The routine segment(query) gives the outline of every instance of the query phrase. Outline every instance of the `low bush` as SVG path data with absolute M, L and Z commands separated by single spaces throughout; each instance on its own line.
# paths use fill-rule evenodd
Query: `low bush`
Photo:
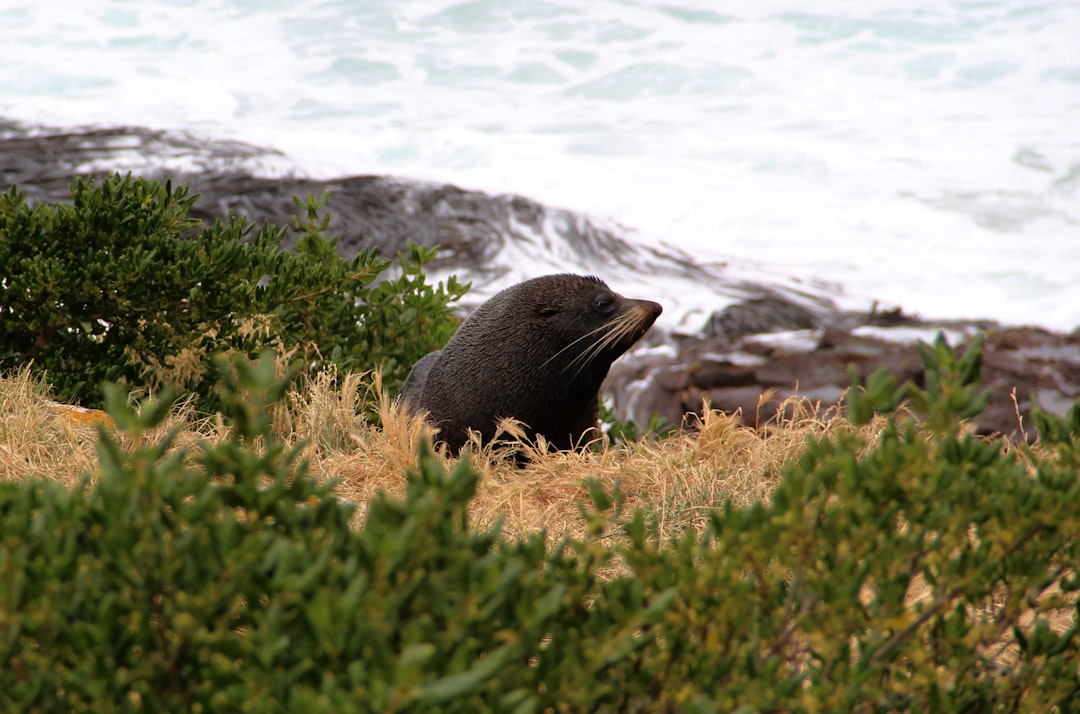
M 329 216 L 319 217 L 326 197 L 299 202 L 295 251 L 282 250 L 283 229 L 254 226 L 237 217 L 207 227 L 188 217 L 195 199 L 184 187 L 116 175 L 99 183 L 77 178 L 72 187 L 73 203 L 29 205 L 15 186 L 0 201 L 0 370 L 9 372 L 26 363 L 46 374 L 56 397 L 98 407 L 103 382 L 115 382 L 147 395 L 169 385 L 192 397 L 203 412 L 216 410 L 217 354 L 253 357 L 270 347 L 308 374 L 332 364 L 342 372 L 380 370 L 387 388 L 397 389 L 418 357 L 443 346 L 456 326 L 450 307 L 466 290 L 453 279 L 437 286 L 427 284 L 422 268 L 434 252 L 411 244 L 409 255 L 400 255 L 397 277 L 387 274 L 392 262 L 367 249 L 348 261 L 339 256 L 334 240 L 324 234 Z
M 656 412 L 651 413 L 644 428 L 640 427 L 633 419 L 619 420 L 615 410 L 614 405 L 601 398 L 598 413 L 598 419 L 604 438 L 595 442 L 594 449 L 601 449 L 611 445 L 633 443 L 648 440 L 654 441 L 668 437 L 676 432 L 677 428 Z
M 960 357 L 941 340 L 923 351 L 931 373 L 925 389 L 897 386 L 883 374 L 851 398 L 851 417 L 857 424 L 884 410 L 889 424 L 869 443 L 854 430 L 812 440 L 766 502 L 714 511 L 703 531 L 687 530 L 673 543 L 657 542 L 641 512 L 624 517 L 609 493 L 593 482 L 592 505 L 581 509 L 592 536 L 549 546 L 542 532 L 511 539 L 470 525 L 467 515 L 479 478 L 465 457 L 448 473 L 424 447 L 403 499 L 380 496 L 368 503 L 361 527 L 353 527 L 354 508 L 307 478 L 305 463 L 273 437 L 266 413 L 289 383 L 274 376 L 273 358 L 222 370 L 220 401 L 233 435 L 218 444 L 186 449 L 146 435 L 169 412 L 167 398 L 133 409 L 119 387 L 107 392 L 107 411 L 135 449 L 124 450 L 106 425 L 100 428 L 100 469 L 73 491 L 38 479 L 0 485 L 0 708 L 12 711 L 589 711 L 1070 711 L 1080 692 L 1076 605 L 1080 512 L 1080 403 L 1064 418 L 1038 413 L 1039 447 L 1016 447 L 967 434 L 959 418 L 977 411 L 984 396 L 977 384 L 979 344 Z M 901 398 L 925 411 L 923 424 L 893 409 Z M 601 538 L 620 522 L 624 538 Z

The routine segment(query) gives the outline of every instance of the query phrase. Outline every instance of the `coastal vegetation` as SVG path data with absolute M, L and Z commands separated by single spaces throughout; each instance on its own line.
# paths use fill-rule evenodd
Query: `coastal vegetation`
M 295 219 L 292 250 L 282 248 L 286 230 L 236 217 L 207 226 L 188 216 L 197 198 L 183 186 L 115 174 L 101 182 L 76 178 L 70 203 L 28 203 L 17 185 L 0 197 L 0 265 L 5 266 L 0 286 L 0 368 L 11 369 L 25 364 L 45 374 L 58 399 L 98 407 L 103 382 L 115 382 L 142 394 L 153 394 L 167 384 L 176 387 L 204 413 L 216 411 L 217 355 L 255 355 L 265 348 L 275 350 L 296 366 L 301 377 L 331 364 L 343 371 L 378 368 L 388 388 L 398 387 L 416 360 L 445 343 L 456 326 L 451 306 L 467 289 L 452 278 L 439 286 L 428 286 L 422 270 L 435 251 L 412 244 L 394 265 L 374 250 L 362 250 L 350 261 L 338 256 L 335 240 L 324 233 L 330 216 L 320 214 L 327 197 L 295 199 L 300 213 Z
M 384 297 L 389 324 L 433 325 L 423 339 L 444 340 L 452 329 L 449 307 L 461 286 L 427 286 L 421 250 L 401 259 L 400 275 L 361 295 L 326 290 L 334 317 L 289 318 L 307 293 L 279 284 L 276 302 L 257 290 L 265 274 L 314 284 L 320 263 L 337 264 L 314 202 L 304 203 L 297 229 L 316 249 L 295 273 L 273 272 L 279 243 L 238 229 L 223 242 L 155 266 L 214 265 L 209 254 L 263 256 L 233 276 L 255 284 L 233 296 L 234 311 L 195 291 L 202 320 L 135 310 L 134 295 L 108 298 L 134 311 L 110 313 L 107 330 L 69 318 L 50 335 L 67 357 L 42 366 L 48 352 L 9 325 L 58 322 L 94 289 L 64 284 L 58 227 L 140 244 L 100 215 L 183 236 L 217 235 L 176 217 L 164 229 L 139 207 L 164 208 L 191 200 L 182 190 L 119 177 L 104 185 L 75 184 L 85 195 L 103 191 L 101 212 L 63 222 L 63 206 L 27 206 L 12 193 L 0 209 L 0 250 L 38 271 L 33 281 L 12 269 L 4 278 L 0 309 L 4 323 L 0 385 L 0 709 L 16 711 L 761 711 L 1070 711 L 1080 692 L 1076 606 L 1080 521 L 1080 404 L 1062 418 L 1035 410 L 1035 444 L 975 436 L 964 424 L 987 404 L 978 378 L 983 346 L 922 345 L 926 383 L 899 385 L 885 372 L 849 389 L 842 406 L 821 416 L 815 405 L 794 399 L 758 427 L 714 410 L 680 430 L 642 439 L 639 428 L 611 420 L 592 450 L 552 453 L 516 441 L 517 426 L 505 424 L 502 445 L 476 445 L 458 460 L 435 448 L 430 427 L 405 415 L 388 395 L 426 345 L 406 330 L 379 346 L 342 345 L 329 359 L 313 332 L 367 314 L 366 296 L 399 279 L 395 294 L 429 301 L 446 319 L 424 324 L 403 299 Z M 186 381 L 132 362 L 142 343 L 122 342 L 91 351 L 125 330 L 126 319 L 177 325 L 190 335 L 232 335 L 217 349 L 198 341 L 199 374 Z M 48 317 L 27 305 L 38 284 L 52 285 Z M 280 331 L 249 343 L 243 321 L 256 318 Z M 104 241 L 85 263 L 122 258 Z M 78 398 L 105 411 L 76 412 L 56 404 Z M 13 245 L 19 229 L 37 239 Z

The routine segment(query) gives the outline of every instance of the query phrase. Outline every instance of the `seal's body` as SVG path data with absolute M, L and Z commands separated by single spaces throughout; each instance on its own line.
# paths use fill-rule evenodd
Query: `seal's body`
M 439 428 L 439 436 L 455 454 L 467 442 L 469 429 L 479 432 L 485 442 L 493 437 L 500 419 L 511 417 L 526 424 L 530 438 L 540 434 L 557 449 L 570 449 L 580 445 L 588 430 L 596 427 L 599 389 L 613 361 L 640 339 L 652 325 L 663 309 L 656 302 L 627 299 L 613 292 L 600 278 L 563 274 L 532 279 L 501 291 L 477 308 L 465 321 L 445 347 L 422 358 L 407 379 L 401 395 L 412 411 L 426 412 L 431 422 Z

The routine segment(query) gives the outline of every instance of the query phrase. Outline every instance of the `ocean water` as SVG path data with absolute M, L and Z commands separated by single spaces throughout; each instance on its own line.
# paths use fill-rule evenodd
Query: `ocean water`
M 377 173 L 440 181 L 495 193 L 515 193 L 620 225 L 631 240 L 648 245 L 668 245 L 707 260 L 738 265 L 833 292 L 844 306 L 896 305 L 931 318 L 985 318 L 1070 330 L 1080 325 L 1080 3 L 1075 0 L 758 0 L 752 3 L 697 0 L 109 0 L 0 0 L 0 116 L 47 125 L 122 124 L 182 129 L 276 147 L 289 159 L 261 170 L 316 176 Z M 665 276 L 656 275 L 656 299 L 664 300 Z

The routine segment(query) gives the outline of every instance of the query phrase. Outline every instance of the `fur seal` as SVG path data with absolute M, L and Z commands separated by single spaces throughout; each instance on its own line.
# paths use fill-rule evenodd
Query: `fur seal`
M 629 299 L 614 292 L 599 277 L 560 274 L 534 278 L 503 290 L 484 302 L 464 321 L 442 351 L 429 353 L 415 365 L 402 388 L 401 397 L 413 413 L 423 411 L 440 431 L 438 436 L 455 455 L 468 440 L 468 429 L 478 431 L 485 442 L 492 439 L 501 418 L 511 417 L 525 423 L 530 439 L 540 434 L 557 449 L 568 450 L 580 445 L 587 431 L 597 425 L 599 389 L 612 363 L 644 335 L 663 311 L 657 302 Z

